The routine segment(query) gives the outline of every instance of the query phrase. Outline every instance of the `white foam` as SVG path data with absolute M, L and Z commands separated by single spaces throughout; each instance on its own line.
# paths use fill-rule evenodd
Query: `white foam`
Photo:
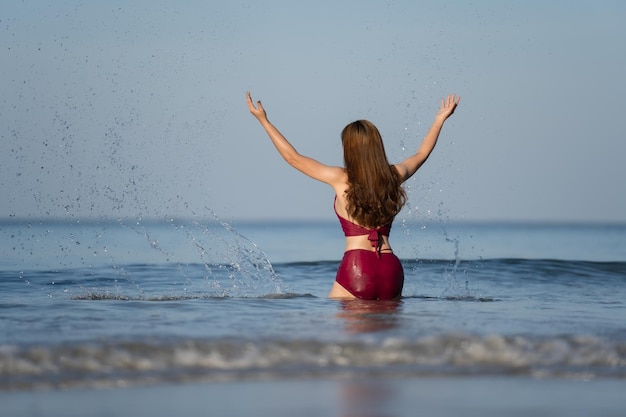
M 626 377 L 626 343 L 610 341 L 591 336 L 532 339 L 520 336 L 447 334 L 414 339 L 393 338 L 376 342 L 366 341 L 337 342 L 274 340 L 258 342 L 247 340 L 188 340 L 177 343 L 127 342 L 97 345 L 92 343 L 82 344 L 19 348 L 14 346 L 0 346 L 0 389 L 10 389 L 19 386 L 49 385 L 104 382 L 120 379 L 127 381 L 149 377 L 153 380 L 182 379 L 201 376 L 208 379 L 222 377 L 226 371 L 231 377 L 243 377 L 263 371 L 265 375 L 281 376 L 286 372 L 314 373 L 355 372 L 378 370 L 420 373 L 427 370 L 429 374 L 474 374 L 483 372 L 507 374 L 524 374 L 532 376 L 559 376 L 578 375 L 585 378 L 608 376 Z

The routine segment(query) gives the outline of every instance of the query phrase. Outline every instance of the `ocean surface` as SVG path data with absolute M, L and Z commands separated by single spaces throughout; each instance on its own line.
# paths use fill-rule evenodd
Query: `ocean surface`
M 67 406 L 107 392 L 123 403 L 124 394 L 143 399 L 142 390 L 174 389 L 188 394 L 198 390 L 196 398 L 214 394 L 213 409 L 223 409 L 230 392 L 249 393 L 246 404 L 261 403 L 260 393 L 291 396 L 284 403 L 321 405 L 302 392 L 343 390 L 345 395 L 374 403 L 367 412 L 344 415 L 409 415 L 410 399 L 422 394 L 422 405 L 453 387 L 471 400 L 487 396 L 506 413 L 537 400 L 552 415 L 576 415 L 571 408 L 604 415 L 625 415 L 626 401 L 626 225 L 605 224 L 417 223 L 397 221 L 390 242 L 406 268 L 402 300 L 381 302 L 327 300 L 344 245 L 340 226 L 332 222 L 234 222 L 167 219 L 162 221 L 124 220 L 76 221 L 6 221 L 0 224 L 0 406 L 10 415 L 117 415 L 115 410 L 105 413 Z M 367 389 L 368 381 L 382 383 L 399 397 L 386 410 Z M 337 408 L 331 407 L 309 415 L 338 415 Z M 255 415 L 281 415 L 275 410 L 262 414 L 257 406 Z M 157 407 L 158 398 L 141 402 Z M 144 413 L 155 416 L 160 412 L 143 408 Z M 523 415 L 543 415 L 527 409 Z M 451 412 L 431 415 L 459 415 Z

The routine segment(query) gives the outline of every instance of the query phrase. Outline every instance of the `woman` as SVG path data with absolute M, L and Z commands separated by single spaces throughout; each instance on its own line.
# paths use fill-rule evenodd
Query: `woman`
M 400 298 L 404 280 L 403 268 L 399 260 L 392 250 L 388 238 L 392 222 L 407 200 L 402 186 L 424 163 L 434 148 L 443 125 L 447 118 L 452 115 L 461 98 L 451 95 L 441 101 L 441 106 L 432 125 L 416 153 L 398 164 L 392 165 L 388 163 L 380 133 L 372 123 L 364 120 L 355 121 L 344 128 L 341 135 L 344 153 L 344 167 L 329 166 L 300 154 L 268 119 L 260 100 L 254 104 L 248 91 L 247 102 L 249 110 L 259 121 L 280 154 L 289 164 L 306 175 L 330 185 L 335 192 L 334 208 L 346 237 L 345 252 L 329 297 L 348 299 L 393 299 Z

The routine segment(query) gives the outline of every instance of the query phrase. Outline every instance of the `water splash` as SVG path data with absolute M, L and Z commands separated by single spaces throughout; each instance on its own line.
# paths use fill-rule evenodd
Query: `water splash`
M 71 279 L 80 281 L 81 294 L 69 294 L 75 297 L 87 294 L 92 298 L 145 299 L 150 297 L 191 296 L 253 297 L 270 294 L 281 295 L 286 289 L 265 253 L 252 241 L 239 233 L 229 224 L 221 219 L 211 210 L 206 208 L 212 219 L 187 221 L 171 219 L 164 221 L 126 220 L 82 222 L 45 222 L 25 223 L 16 221 L 3 223 L 0 228 L 0 266 L 6 271 L 14 271 L 27 286 L 31 283 L 31 271 L 50 271 L 54 278 L 44 284 L 51 296 L 68 296 L 62 289 L 64 280 Z M 166 277 L 167 287 L 158 289 L 158 294 L 146 294 L 143 283 L 153 279 L 155 273 Z
M 409 241 L 414 242 L 409 252 L 414 255 L 408 259 L 419 260 L 424 247 L 435 247 L 442 246 L 443 252 L 440 259 L 451 259 L 451 262 L 442 264 L 441 276 L 443 288 L 441 294 L 441 298 L 451 299 L 469 299 L 477 297 L 475 290 L 466 276 L 467 272 L 462 265 L 461 239 L 457 236 L 452 236 L 447 225 L 449 219 L 443 202 L 439 202 L 434 223 L 427 220 L 433 213 L 427 209 L 425 219 L 417 219 L 420 212 L 419 208 L 412 205 L 410 201 L 406 205 L 403 212 L 404 217 L 400 222 L 403 233 L 410 238 Z M 411 287 L 415 285 L 419 286 L 419 283 L 407 283 L 408 293 L 419 293 L 419 291 Z M 420 263 L 410 263 L 414 273 L 419 276 Z M 419 234 L 424 231 L 428 231 L 429 238 L 437 241 L 424 240 Z M 414 191 L 408 182 L 405 186 L 408 195 Z M 419 239 L 413 239 L 413 235 L 420 237 Z M 429 193 L 433 190 L 429 189 Z
M 188 222 L 170 219 L 166 223 L 170 232 L 164 235 L 164 239 L 172 239 L 171 234 L 184 236 L 186 241 L 167 247 L 165 241 L 159 239 L 156 232 L 161 230 L 141 223 L 127 227 L 143 237 L 150 248 L 160 254 L 167 263 L 178 263 L 177 269 L 192 286 L 194 280 L 184 274 L 179 252 L 181 247 L 192 250 L 197 258 L 196 262 L 202 265 L 204 272 L 204 280 L 213 291 L 219 291 L 221 296 L 246 296 L 264 294 L 283 294 L 283 284 L 265 253 L 252 241 L 235 230 L 233 226 L 223 220 L 209 207 L 204 208 L 212 217 L 212 221 L 193 220 Z M 226 275 L 230 281 L 224 282 L 220 278 Z

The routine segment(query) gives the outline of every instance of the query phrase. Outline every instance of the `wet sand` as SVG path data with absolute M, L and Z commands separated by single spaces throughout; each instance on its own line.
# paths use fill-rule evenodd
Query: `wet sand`
M 609 379 L 586 381 L 581 374 L 581 379 L 537 379 L 525 377 L 509 377 L 490 376 L 397 378 L 327 379 L 300 379 L 214 383 L 204 383 L 116 388 L 15 392 L 0 392 L 0 402 L 3 416 L 57 416 L 61 417 L 118 416 L 251 416 L 260 417 L 305 416 L 446 416 L 482 417 L 495 416 L 623 416 L 626 411 L 626 381 L 621 379 Z

